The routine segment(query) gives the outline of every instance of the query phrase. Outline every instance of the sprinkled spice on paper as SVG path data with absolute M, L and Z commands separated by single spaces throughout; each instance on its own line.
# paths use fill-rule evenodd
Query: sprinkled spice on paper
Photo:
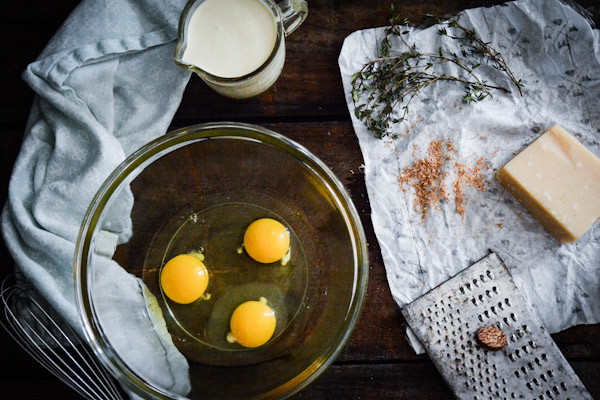
M 411 186 L 415 194 L 415 210 L 421 214 L 422 220 L 426 220 L 430 207 L 439 210 L 439 202 L 450 200 L 445 180 L 450 177 L 453 190 L 457 213 L 464 217 L 465 213 L 464 204 L 464 187 L 470 186 L 480 191 L 486 191 L 486 183 L 484 173 L 488 168 L 484 158 L 480 158 L 474 166 L 469 166 L 456 160 L 457 154 L 452 141 L 448 140 L 434 140 L 429 143 L 426 157 L 415 160 L 412 165 L 406 167 L 400 173 L 398 179 L 402 189 L 406 191 L 407 186 Z M 453 174 L 447 171 L 453 166 Z
M 455 176 L 453 185 L 454 189 L 456 208 L 456 212 L 463 216 L 465 215 L 464 204 L 464 197 L 463 186 L 471 186 L 481 192 L 486 191 L 484 172 L 488 167 L 483 158 L 480 158 L 474 166 L 468 166 L 459 162 L 455 162 Z

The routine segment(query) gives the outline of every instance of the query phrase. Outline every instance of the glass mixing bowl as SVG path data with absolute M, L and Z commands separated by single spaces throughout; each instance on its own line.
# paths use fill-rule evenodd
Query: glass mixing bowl
M 358 318 L 366 289 L 368 272 L 366 239 L 358 215 L 344 186 L 323 163 L 303 147 L 281 135 L 258 126 L 238 123 L 210 123 L 180 129 L 151 142 L 127 158 L 102 185 L 87 212 L 81 228 L 76 251 L 76 299 L 85 335 L 99 358 L 127 389 L 146 398 L 282 398 L 297 392 L 313 380 L 333 362 L 347 340 Z M 145 339 L 122 336 L 129 322 L 121 324 L 115 316 L 119 313 L 131 313 L 133 323 L 146 326 L 185 357 L 184 366 L 188 365 L 189 389 L 176 392 L 143 371 L 144 363 L 130 362 L 128 358 L 139 347 L 143 357 Z M 189 305 L 175 304 L 163 294 L 159 280 L 161 268 L 173 256 L 191 251 L 202 253 L 209 272 L 208 295 Z M 276 314 L 276 330 L 270 341 L 258 348 L 247 349 L 226 340 L 231 313 L 238 304 L 265 297 Z M 245 228 L 254 220 L 266 217 L 277 219 L 285 225 L 291 236 L 289 263 L 259 264 L 246 255 L 241 246 Z M 137 310 L 120 310 L 132 304 L 129 291 L 137 286 L 121 284 L 122 280 L 139 282 L 144 300 Z M 112 291 L 113 304 L 103 300 Z M 119 279 L 121 267 L 128 273 Z

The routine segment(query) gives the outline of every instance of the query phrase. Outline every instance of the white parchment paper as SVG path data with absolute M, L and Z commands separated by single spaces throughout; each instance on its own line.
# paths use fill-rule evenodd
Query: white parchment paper
M 432 87 L 413 99 L 408 119 L 393 127 L 398 139 L 376 139 L 355 116 L 351 95 L 351 77 L 363 64 L 376 57 L 379 43 L 384 34 L 383 28 L 357 31 L 346 38 L 339 59 L 339 64 L 349 109 L 365 162 L 365 178 L 372 210 L 372 221 L 380 245 L 392 295 L 399 306 L 404 306 L 486 255 L 491 250 L 497 252 L 510 270 L 515 282 L 549 331 L 556 332 L 578 324 L 600 322 L 600 222 L 575 243 L 560 246 L 494 178 L 494 170 L 501 167 L 553 124 L 560 124 L 595 154 L 600 155 L 600 35 L 583 16 L 568 5 L 557 0 L 522 0 L 493 7 L 465 10 L 458 19 L 463 25 L 474 28 L 482 38 L 502 53 L 513 73 L 526 84 L 522 98 L 506 76 L 485 64 L 477 70 L 491 83 L 512 88 L 512 94 L 494 93 L 494 98 L 470 105 L 462 103 L 464 89 L 448 82 Z M 473 188 L 465 187 L 465 217 L 456 213 L 453 199 L 442 204 L 440 211 L 432 211 L 424 223 L 414 208 L 414 193 L 410 190 L 403 192 L 398 182 L 399 171 L 425 155 L 428 144 L 434 139 L 451 139 L 463 162 L 473 165 L 478 157 L 486 157 L 492 168 L 485 173 L 489 184 L 487 192 L 478 192 Z M 440 45 L 449 50 L 456 47 L 452 40 L 441 37 L 434 26 L 424 30 L 412 29 L 407 38 L 422 51 L 436 52 Z M 406 51 L 399 42 L 394 42 L 394 50 Z M 418 352 L 420 346 L 413 341 L 413 346 Z M 446 72 L 459 73 L 449 68 Z

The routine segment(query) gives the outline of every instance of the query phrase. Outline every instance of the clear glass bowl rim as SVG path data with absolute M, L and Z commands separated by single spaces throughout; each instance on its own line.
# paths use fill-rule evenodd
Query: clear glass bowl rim
M 130 369 L 110 345 L 107 338 L 99 324 L 92 302 L 87 273 L 88 254 L 94 230 L 104 207 L 112 195 L 131 174 L 136 174 L 153 161 L 170 152 L 191 143 L 203 140 L 220 138 L 249 140 L 274 146 L 290 154 L 310 169 L 314 176 L 324 184 L 342 212 L 353 244 L 354 260 L 354 280 L 353 297 L 348 307 L 345 320 L 337 336 L 325 353 L 315 360 L 303 371 L 290 381 L 260 396 L 262 398 L 282 398 L 290 396 L 298 392 L 308 385 L 333 363 L 345 345 L 358 320 L 366 293 L 368 278 L 368 255 L 366 238 L 360 218 L 348 193 L 341 182 L 326 165 L 303 146 L 285 136 L 260 126 L 234 122 L 221 122 L 194 125 L 178 129 L 156 139 L 143 146 L 124 160 L 103 183 L 91 203 L 84 217 L 78 237 L 75 252 L 75 297 L 77 309 L 86 339 L 99 359 L 125 388 L 141 396 L 150 396 L 160 399 L 185 399 L 185 397 L 174 395 L 152 385 Z M 234 129 L 235 133 L 226 131 Z

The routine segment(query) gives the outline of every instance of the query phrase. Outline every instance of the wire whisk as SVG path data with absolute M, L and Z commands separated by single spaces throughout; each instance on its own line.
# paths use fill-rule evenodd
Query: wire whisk
M 0 324 L 17 343 L 38 362 L 54 375 L 86 399 L 95 400 L 124 400 L 125 398 L 113 378 L 99 362 L 87 344 L 41 297 L 31 284 L 18 282 L 14 283 L 14 277 L 10 276 L 2 282 L 0 289 L 0 299 L 4 307 L 4 312 L 0 314 Z

